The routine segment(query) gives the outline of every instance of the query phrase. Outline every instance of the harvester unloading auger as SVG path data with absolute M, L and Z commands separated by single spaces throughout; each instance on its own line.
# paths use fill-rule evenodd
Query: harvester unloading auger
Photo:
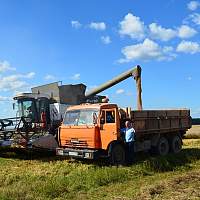
M 59 85 L 58 82 L 32 88 L 32 93 L 22 93 L 15 96 L 14 98 L 17 102 L 18 109 L 14 118 L 0 119 L 0 147 L 2 143 L 10 144 L 14 142 L 16 144 L 22 144 L 23 146 L 27 146 L 32 143 L 33 140 L 42 136 L 49 133 L 56 136 L 58 127 L 59 127 L 62 121 L 65 111 L 68 106 L 75 105 L 88 102 L 93 103 L 101 103 L 104 96 L 96 95 L 107 89 L 112 87 L 130 77 L 134 78 L 136 82 L 137 94 L 137 110 L 142 110 L 142 102 L 141 73 L 141 66 L 137 66 L 123 73 L 109 81 L 90 91 L 85 93 L 87 87 L 83 84 L 71 85 Z
M 119 83 L 125 80 L 130 77 L 132 77 L 136 80 L 137 96 L 137 110 L 142 110 L 142 95 L 141 78 L 141 68 L 139 65 L 123 73 L 109 81 L 108 81 L 94 89 L 86 93 L 85 98 L 86 96 L 86 99 L 90 97 L 100 93 L 100 92 L 104 91 L 109 88 L 110 88 Z

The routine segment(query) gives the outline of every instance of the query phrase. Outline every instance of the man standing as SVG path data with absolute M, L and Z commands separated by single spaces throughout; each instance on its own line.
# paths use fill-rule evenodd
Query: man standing
M 126 146 L 126 159 L 128 164 L 131 164 L 133 162 L 134 150 L 135 133 L 135 131 L 130 121 L 126 121 L 125 124 L 125 129 L 124 127 L 121 131 L 124 133 Z

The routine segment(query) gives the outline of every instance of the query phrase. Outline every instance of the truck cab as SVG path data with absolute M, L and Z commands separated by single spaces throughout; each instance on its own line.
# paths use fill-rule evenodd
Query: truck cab
M 63 155 L 75 157 L 86 158 L 94 159 L 100 156 L 108 156 L 109 153 L 114 144 L 118 144 L 121 137 L 120 134 L 120 122 L 118 108 L 116 104 L 100 103 L 102 104 L 84 104 L 76 106 L 72 106 L 68 108 L 65 114 L 63 122 L 59 130 L 59 136 L 58 134 L 59 142 L 59 147 L 61 147 L 57 149 L 57 155 Z M 124 156 L 124 152 L 122 152 L 122 156 Z
M 132 112 L 130 108 L 120 109 L 116 104 L 104 103 L 99 104 L 83 104 L 75 106 L 70 106 L 66 111 L 62 125 L 59 128 L 58 141 L 59 139 L 59 146 L 56 150 L 57 155 L 61 155 L 79 158 L 93 159 L 101 157 L 105 157 L 109 158 L 111 164 L 125 164 L 126 160 L 126 156 L 125 149 L 126 145 L 121 135 L 120 130 L 123 126 L 125 121 L 128 119 L 134 123 L 135 135 L 134 152 L 145 151 L 151 151 L 162 156 L 167 155 L 169 152 L 176 153 L 180 152 L 182 147 L 182 137 L 191 126 L 190 110 L 186 109 L 164 110 L 133 110 Z

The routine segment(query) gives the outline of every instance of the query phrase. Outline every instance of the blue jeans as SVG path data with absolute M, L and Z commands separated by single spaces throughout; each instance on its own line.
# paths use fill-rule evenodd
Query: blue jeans
M 128 164 L 129 164 L 133 163 L 134 153 L 134 142 L 127 142 L 126 145 L 126 160 Z

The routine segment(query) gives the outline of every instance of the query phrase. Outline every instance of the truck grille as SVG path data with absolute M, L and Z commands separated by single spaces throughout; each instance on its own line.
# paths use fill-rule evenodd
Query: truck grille
M 80 148 L 84 147 L 88 147 L 88 145 L 87 141 L 83 140 L 73 139 L 73 138 L 70 140 L 66 140 L 65 145 L 67 147 L 75 147 L 79 148 L 80 146 Z

